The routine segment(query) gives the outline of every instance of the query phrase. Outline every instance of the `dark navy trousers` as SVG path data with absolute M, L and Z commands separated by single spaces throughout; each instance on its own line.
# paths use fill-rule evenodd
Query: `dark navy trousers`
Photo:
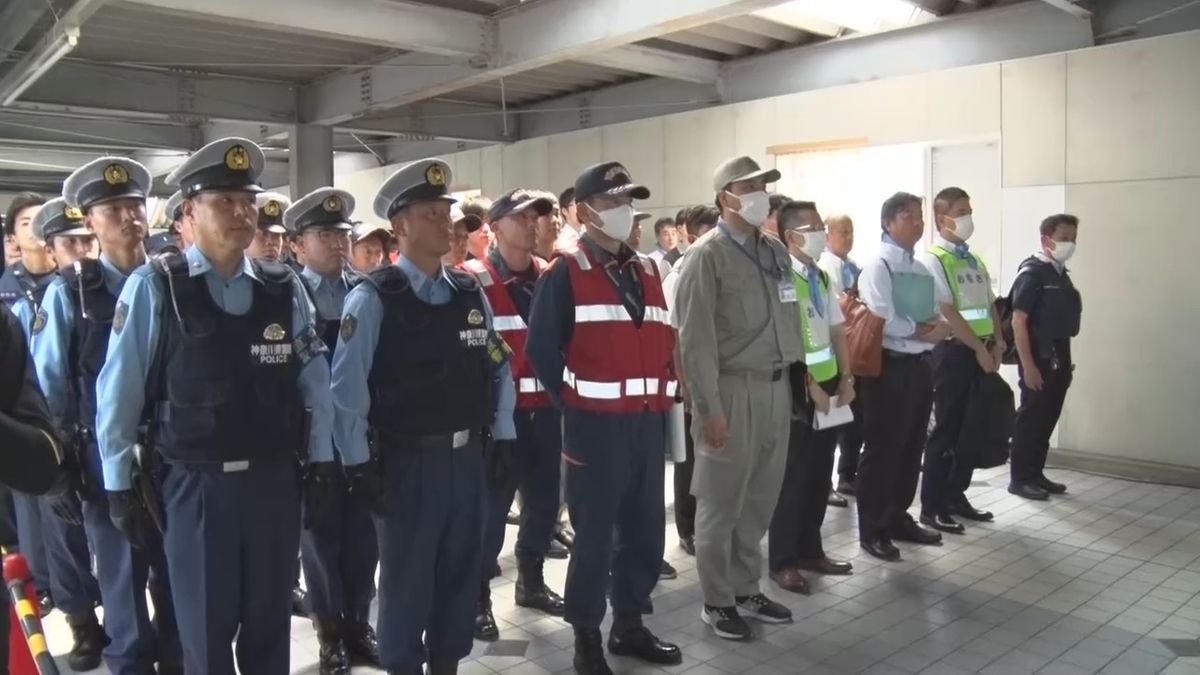
M 233 643 L 236 637 L 236 662 L 241 673 L 260 675 L 287 675 L 290 671 L 290 613 L 296 551 L 299 547 L 300 505 L 298 470 L 293 460 L 255 460 L 247 470 L 228 472 L 166 464 L 162 480 L 166 520 L 165 549 L 172 576 L 179 581 L 172 586 L 186 675 L 235 675 Z
M 311 610 L 317 620 L 368 623 L 370 606 L 375 594 L 375 573 L 379 558 L 375 528 L 371 515 L 350 495 L 344 474 L 338 471 L 333 474 L 333 484 L 311 529 L 301 532 L 301 557 Z
M 422 663 L 455 663 L 470 653 L 479 588 L 484 478 L 484 460 L 479 438 L 474 434 L 463 447 L 453 449 L 448 435 L 445 445 L 414 447 L 384 447 L 380 455 L 386 515 L 376 519 L 380 558 L 378 633 L 382 664 L 389 671 L 416 672 Z
M 48 499 L 41 499 L 42 530 L 50 583 L 50 591 L 57 608 L 68 615 L 92 613 L 96 604 L 101 600 L 99 585 L 92 571 L 92 558 L 85 528 L 82 524 L 68 523 L 53 512 Z M 82 508 L 76 515 L 83 522 Z
M 38 592 L 43 592 L 50 588 L 49 572 L 47 563 L 40 503 L 43 499 L 36 495 L 13 491 L 12 495 L 20 549 L 28 564 Z
M 515 410 L 514 415 L 517 437 L 513 449 L 507 477 L 502 484 L 488 483 L 485 510 L 485 524 L 482 563 L 483 580 L 489 580 L 504 542 L 506 519 L 516 492 L 520 489 L 523 499 L 515 554 L 520 558 L 545 558 L 558 515 L 562 438 L 561 415 L 553 407 L 535 410 Z M 494 467 L 488 466 L 489 476 Z
M 566 500 L 575 537 L 565 585 L 566 620 L 578 628 L 598 628 L 605 614 L 605 596 L 611 572 L 611 602 L 616 615 L 639 615 L 652 613 L 650 594 L 658 581 L 664 547 L 665 509 L 664 505 L 665 413 L 605 414 L 568 409 L 565 413 Z

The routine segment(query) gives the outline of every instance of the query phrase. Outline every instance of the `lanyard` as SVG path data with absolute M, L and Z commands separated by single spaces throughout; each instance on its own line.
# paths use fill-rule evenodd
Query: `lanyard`
M 734 238 L 731 232 L 723 222 L 718 224 L 718 227 L 725 236 L 734 244 L 736 248 L 760 270 L 760 272 L 777 279 L 782 278 L 782 272 L 777 266 L 774 268 L 764 267 L 757 257 L 759 245 L 759 240 L 752 235 L 748 235 L 755 240 L 755 250 L 753 255 L 741 244 Z

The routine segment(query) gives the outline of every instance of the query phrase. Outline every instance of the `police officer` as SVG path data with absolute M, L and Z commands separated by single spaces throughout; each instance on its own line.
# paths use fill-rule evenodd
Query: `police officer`
M 1071 214 L 1056 214 L 1046 218 L 1040 225 L 1041 249 L 1022 263 L 1011 290 L 1013 335 L 1019 359 L 1021 400 L 1013 430 L 1010 493 L 1027 499 L 1044 500 L 1051 494 L 1063 494 L 1067 486 L 1050 480 L 1044 472 L 1050 437 L 1059 419 L 1067 391 L 1073 379 L 1074 365 L 1071 356 L 1070 339 L 1079 333 L 1082 307 L 1081 296 L 1072 283 L 1065 265 L 1075 252 L 1079 220 Z
M 518 487 L 523 497 L 516 549 L 518 576 L 515 588 L 515 603 L 561 617 L 564 611 L 563 599 L 545 585 L 543 570 L 557 515 L 559 499 L 559 469 L 562 446 L 561 417 L 539 382 L 524 351 L 535 284 L 548 263 L 534 255 L 536 219 L 549 214 L 555 205 L 548 199 L 527 189 L 515 189 L 495 200 L 488 215 L 496 237 L 496 245 L 484 260 L 467 260 L 462 267 L 476 275 L 494 312 L 494 327 L 514 353 L 511 369 L 518 395 L 514 417 L 517 438 L 514 444 L 498 446 L 509 455 L 496 454 L 491 459 L 485 521 L 480 600 L 474 635 L 481 640 L 496 640 L 499 634 L 491 608 L 489 582 L 498 569 L 497 558 L 503 545 L 506 519 Z
M 92 563 L 80 500 L 77 491 L 80 486 L 77 482 L 59 496 L 42 498 L 42 530 L 44 538 L 51 593 L 57 606 L 66 616 L 73 638 L 73 646 L 67 658 L 72 670 L 83 671 L 97 668 L 101 661 L 101 652 L 108 640 L 96 617 L 94 608 L 101 600 L 100 589 L 92 571 Z M 82 214 L 59 197 L 49 201 L 38 210 L 33 220 L 34 237 L 45 243 L 46 249 L 55 253 L 57 261 L 65 268 L 72 267 L 74 260 L 83 259 L 87 240 L 94 238 L 84 225 Z M 63 435 L 67 464 L 72 467 L 71 477 L 78 479 L 80 453 L 86 449 L 77 446 L 75 434 Z M 33 322 L 31 342 L 37 342 L 46 326 L 48 313 L 39 305 Z M 57 429 L 74 429 L 77 419 L 58 420 Z
M 336 401 L 335 439 L 352 490 L 375 512 L 380 558 L 378 630 L 381 661 L 390 673 L 418 673 L 424 661 L 435 675 L 457 672 L 458 661 L 470 652 L 479 586 L 484 470 L 485 432 L 491 424 L 496 444 L 514 439 L 512 412 L 515 396 L 506 345 L 494 332 L 490 309 L 474 275 L 441 264 L 450 244 L 450 168 L 442 160 L 426 159 L 403 166 L 383 183 L 374 202 L 375 215 L 390 222 L 399 244 L 398 263 L 378 268 L 347 295 L 333 367 L 333 390 Z
M 192 245 L 194 238 L 190 224 L 186 222 L 183 216 L 182 203 L 183 199 L 182 192 L 176 191 L 169 198 L 166 205 L 165 211 L 169 220 L 168 229 L 175 233 L 179 241 L 179 249 L 185 250 Z
M 987 269 L 980 257 L 970 251 L 967 241 L 975 230 L 969 196 L 962 188 L 948 187 L 938 192 L 934 202 L 934 215 L 937 232 L 932 246 L 918 257 L 934 278 L 938 306 L 951 331 L 951 338 L 935 345 L 931 362 L 934 390 L 934 426 L 926 444 L 921 485 L 921 523 L 943 532 L 962 533 L 965 529 L 953 516 L 979 521 L 991 521 L 991 512 L 976 510 L 968 500 L 964 492 L 970 484 L 976 459 L 973 448 L 959 444 L 973 381 L 998 370 L 1004 349 L 1003 338 L 995 331 L 999 323 L 993 311 L 994 298 Z
M 122 321 L 116 302 L 131 273 L 145 262 L 144 239 L 147 223 L 145 200 L 152 181 L 149 171 L 137 162 L 121 157 L 104 157 L 85 164 L 64 181 L 63 196 L 67 204 L 83 214 L 87 228 L 97 235 L 102 251 L 98 260 L 80 259 L 53 282 L 45 297 L 46 326 L 33 342 L 34 358 L 50 409 L 65 437 L 75 439 L 81 467 L 84 524 L 94 552 L 107 633 L 112 642 L 104 651 L 105 664 L 113 674 L 144 675 L 158 660 L 160 671 L 181 672 L 179 646 L 161 541 L 152 537 L 134 545 L 115 525 L 113 518 L 129 506 L 105 491 L 96 431 L 102 415 L 131 403 L 119 397 L 107 397 L 97 386 L 97 377 L 106 361 L 111 328 Z M 152 625 L 145 596 L 148 586 L 155 605 L 155 621 Z
M 636 213 L 631 201 L 650 197 L 649 189 L 633 182 L 627 169 L 618 162 L 606 162 L 586 168 L 576 181 L 574 196 L 580 221 L 587 225 L 586 235 L 552 263 L 539 281 L 531 311 L 526 353 L 539 380 L 556 406 L 564 411 L 564 458 L 566 462 L 566 498 L 575 534 L 565 590 L 565 618 L 575 628 L 575 671 L 587 675 L 612 673 L 604 657 L 600 627 L 605 614 L 606 592 L 610 587 L 614 618 L 608 642 L 609 652 L 668 666 L 682 662 L 679 647 L 661 641 L 643 625 L 642 615 L 652 612 L 650 596 L 661 570 L 665 520 L 663 489 L 666 413 L 673 403 L 677 387 L 672 360 L 674 336 L 666 321 L 666 306 L 657 265 L 625 244 L 633 229 Z
M 370 605 L 375 593 L 374 577 L 379 555 L 372 517 L 359 501 L 351 499 L 344 474 L 340 470 L 332 474 L 327 499 L 319 513 L 305 512 L 306 529 L 301 536 L 301 554 L 318 641 L 321 675 L 347 674 L 351 665 L 379 666 L 379 657 L 376 636 L 369 622 Z M 363 279 L 345 264 L 350 245 L 351 217 L 356 203 L 350 193 L 325 186 L 299 199 L 282 214 L 287 231 L 293 232 L 307 262 L 299 276 L 315 306 L 318 332 L 326 344 L 336 346 L 346 294 Z M 332 360 L 333 350 L 326 354 Z
M 56 197 L 45 204 L 38 212 L 33 221 L 34 236 L 44 243 L 48 253 L 53 257 L 59 270 L 72 267 L 75 261 L 89 257 L 95 245 L 95 237 L 85 226 L 81 212 L 67 205 L 63 198 Z
M 720 638 L 742 640 L 752 633 L 738 609 L 765 623 L 784 623 L 793 619 L 789 609 L 760 592 L 761 558 L 759 543 L 769 527 L 786 466 L 792 399 L 787 367 L 804 359 L 804 346 L 796 313 L 797 295 L 787 251 L 780 240 L 761 231 L 771 208 L 766 186 L 780 179 L 777 169 L 764 170 L 750 157 L 737 157 L 722 163 L 714 173 L 713 187 L 722 213 L 716 228 L 690 246 L 682 264 L 677 293 L 680 352 L 691 397 L 696 454 L 692 491 L 697 500 L 696 529 L 697 566 L 704 595 L 703 619 Z
M 838 431 L 836 427 L 818 429 L 814 415 L 829 412 L 833 406 L 848 406 L 854 399 L 854 379 L 850 372 L 843 317 L 827 276 L 815 263 L 826 246 L 826 233 L 816 206 L 813 202 L 791 201 L 781 206 L 777 216 L 777 226 L 780 238 L 788 246 L 796 288 L 798 319 L 803 331 L 806 372 L 802 391 L 795 392 L 797 414 L 792 419 L 784 480 L 769 530 L 769 575 L 783 589 L 804 594 L 809 593 L 809 585 L 800 570 L 829 574 L 849 574 L 852 568 L 850 563 L 829 558 L 823 549 L 820 529 L 824 519 Z
M 115 307 L 109 356 L 98 378 L 98 434 L 113 522 L 135 543 L 149 538 L 157 516 L 165 520 L 165 546 L 171 572 L 181 580 L 173 589 L 187 674 L 230 675 L 235 671 L 231 645 L 235 639 L 240 672 L 283 675 L 289 672 L 291 571 L 299 545 L 301 474 L 305 501 L 319 501 L 332 466 L 329 369 L 305 291 L 293 273 L 281 265 L 247 259 L 243 253 L 255 233 L 255 196 L 264 162 L 262 150 L 250 140 L 228 137 L 201 148 L 167 178 L 182 190 L 184 218 L 193 226 L 194 245 L 183 253 L 166 256 L 138 269 L 126 284 Z M 161 456 L 162 509 L 149 497 L 158 490 L 151 480 L 134 480 L 135 457 L 141 473 L 154 474 L 153 458 Z M 146 410 L 147 438 L 156 456 L 142 449 L 138 432 Z
M 256 204 L 258 211 L 257 227 L 254 238 L 246 251 L 246 255 L 251 258 L 273 261 L 281 261 L 285 236 L 289 232 L 283 223 L 284 214 L 291 205 L 290 200 L 284 195 L 274 192 L 262 192 L 257 195 Z

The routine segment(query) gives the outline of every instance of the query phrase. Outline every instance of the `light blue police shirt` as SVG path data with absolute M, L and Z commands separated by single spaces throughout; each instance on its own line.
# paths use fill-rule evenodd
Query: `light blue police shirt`
M 118 303 L 127 306 L 125 324 L 120 331 L 114 330 L 109 343 L 106 363 L 100 372 L 97 387 L 98 402 L 97 433 L 106 490 L 130 490 L 134 447 L 144 402 L 144 387 L 161 332 L 160 320 L 165 287 L 149 264 L 133 272 L 120 295 Z M 319 353 L 302 367 L 298 384 L 305 405 L 311 408 L 310 457 L 312 462 L 332 461 L 331 435 L 333 408 L 330 395 L 328 361 Z M 215 305 L 229 314 L 243 315 L 250 311 L 253 299 L 253 284 L 259 282 L 248 259 L 243 257 L 241 269 L 228 279 L 223 279 L 197 245 L 185 251 L 190 277 L 203 276 Z M 313 318 L 314 309 L 298 279 L 293 279 L 293 336 L 317 334 Z
M 343 316 L 343 325 L 349 316 L 357 323 L 349 342 L 340 337 L 332 363 L 332 385 L 334 404 L 334 440 L 345 465 L 352 466 L 369 460 L 367 440 L 370 399 L 368 380 L 378 342 L 383 306 L 373 285 L 362 282 L 347 294 Z M 430 277 L 404 256 L 400 255 L 396 264 L 406 275 L 418 298 L 431 305 L 442 305 L 451 302 L 454 289 L 443 267 L 435 277 Z M 496 416 L 492 428 L 496 440 L 511 440 L 516 438 L 513 416 L 516 398 L 510 363 L 506 361 L 500 369 Z M 491 308 L 481 290 L 488 329 L 493 329 Z
M 300 273 L 304 278 L 312 292 L 312 297 L 318 317 L 325 320 L 331 320 L 341 317 L 345 299 L 350 287 L 344 270 L 334 279 L 327 278 L 306 265 Z M 329 345 L 331 349 L 335 346 Z

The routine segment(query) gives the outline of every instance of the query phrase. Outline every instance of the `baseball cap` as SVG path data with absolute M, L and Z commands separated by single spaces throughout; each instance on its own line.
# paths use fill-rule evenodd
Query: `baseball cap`
M 715 171 L 713 181 L 714 192 L 723 192 L 731 183 L 762 178 L 767 183 L 775 183 L 780 179 L 781 175 L 777 169 L 762 169 L 756 161 L 748 156 L 740 156 L 724 161 Z
M 582 201 L 599 194 L 616 195 L 628 194 L 635 199 L 646 199 L 650 197 L 649 188 L 633 182 L 629 172 L 620 162 L 606 162 L 586 168 L 575 183 L 575 201 Z

